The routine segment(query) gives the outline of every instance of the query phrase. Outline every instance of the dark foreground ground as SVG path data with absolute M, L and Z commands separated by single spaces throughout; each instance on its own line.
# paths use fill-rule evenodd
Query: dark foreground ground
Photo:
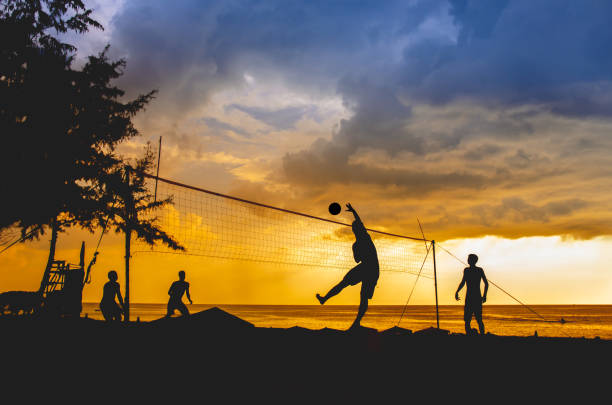
M 54 320 L 0 318 L 2 353 L 0 381 L 4 399 L 17 394 L 17 403 L 33 403 L 42 400 L 64 403 L 145 403 L 193 403 L 277 402 L 290 403 L 320 402 L 328 403 L 400 401 L 438 403 L 451 401 L 462 403 L 554 402 L 609 403 L 612 374 L 612 341 L 592 339 L 452 335 L 432 329 L 411 333 L 401 328 L 378 332 L 366 329 L 355 332 L 324 330 L 258 328 L 217 308 L 194 314 L 189 320 L 175 319 L 139 323 L 110 325 L 90 319 Z

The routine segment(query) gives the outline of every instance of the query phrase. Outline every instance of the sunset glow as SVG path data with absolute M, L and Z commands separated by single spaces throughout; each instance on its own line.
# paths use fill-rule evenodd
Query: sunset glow
M 476 253 L 489 278 L 530 304 L 611 304 L 612 200 L 612 60 L 609 56 L 609 4 L 574 13 L 580 2 L 544 10 L 541 2 L 500 2 L 478 11 L 447 1 L 372 2 L 346 9 L 334 2 L 178 2 L 170 7 L 163 1 L 90 1 L 105 30 L 67 38 L 78 47 L 77 62 L 109 43 L 112 57 L 126 57 L 127 67 L 118 84 L 130 97 L 157 88 L 158 96 L 134 120 L 142 135 L 118 147 L 123 156 L 138 158 L 147 142 L 155 146 L 163 136 L 159 176 L 190 185 L 329 219 L 329 202 L 353 203 L 368 228 L 421 238 L 417 217 L 426 235 L 465 261 L 468 253 Z M 282 222 L 254 227 L 253 242 L 241 233 L 223 237 L 213 232 L 206 213 L 181 214 L 179 201 L 160 217 L 188 236 L 190 246 L 214 246 L 218 249 L 241 249 L 252 255 L 266 235 L 278 235 L 289 225 L 296 238 L 265 259 L 271 263 L 163 253 L 133 253 L 132 302 L 163 303 L 178 270 L 185 269 L 196 303 L 255 304 L 316 304 L 314 293 L 328 288 L 349 269 L 352 241 L 334 241 L 325 230 Z M 2 290 L 37 290 L 48 255 L 48 236 L 16 246 L 0 255 Z M 108 270 L 115 269 L 123 286 L 123 251 L 121 235 L 105 235 L 91 283 L 84 288 L 84 301 L 99 302 Z M 404 304 L 416 276 L 383 271 L 372 304 Z M 440 304 L 451 304 L 464 265 L 439 248 L 437 252 Z M 81 240 L 86 240 L 88 261 L 100 234 L 74 229 L 59 236 L 57 258 L 77 262 Z M 411 300 L 416 304 L 434 304 L 430 260 Z M 396 245 L 380 243 L 381 262 L 397 255 Z M 359 294 L 357 287 L 336 299 L 336 304 L 354 304 Z M 515 303 L 493 287 L 488 302 L 494 304 Z M 295 266 L 308 254 L 325 266 Z M 334 257 L 322 247 L 344 249 Z M 336 219 L 350 224 L 351 216 L 344 213 Z

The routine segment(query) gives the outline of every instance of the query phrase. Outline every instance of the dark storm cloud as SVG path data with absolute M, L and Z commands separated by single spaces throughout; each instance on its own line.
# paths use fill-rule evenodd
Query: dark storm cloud
M 284 173 L 292 183 L 306 184 L 312 187 L 325 187 L 335 184 L 356 184 L 386 186 L 399 186 L 403 191 L 402 196 L 422 196 L 432 191 L 443 189 L 451 190 L 456 189 L 479 189 L 489 185 L 499 183 L 504 176 L 504 172 L 489 177 L 457 171 L 442 173 L 432 173 L 427 171 L 375 168 L 362 164 L 346 164 L 339 160 L 334 160 L 334 156 L 326 154 L 317 160 L 313 160 L 311 155 L 303 153 L 286 157 L 283 162 Z
M 543 204 L 532 204 L 519 197 L 510 197 L 504 199 L 496 204 L 479 204 L 468 209 L 447 210 L 446 207 L 438 207 L 438 218 L 427 223 L 428 227 L 434 229 L 440 234 L 455 237 L 459 234 L 463 237 L 476 237 L 488 235 L 500 235 L 511 238 L 518 238 L 526 236 L 570 235 L 575 238 L 581 239 L 608 234 L 611 219 L 594 216 L 588 211 L 593 209 L 594 204 L 580 199 L 573 199 L 557 200 Z
M 329 151 L 324 151 L 319 143 L 308 151 L 312 160 L 329 153 L 345 162 L 359 148 L 378 148 L 392 155 L 404 151 L 420 155 L 457 148 L 464 139 L 476 133 L 488 139 L 502 138 L 515 139 L 524 136 L 536 137 L 528 120 L 543 111 L 570 116 L 611 115 L 612 99 L 606 91 L 612 78 L 612 59 L 607 49 L 612 29 L 608 23 L 612 20 L 612 3 L 602 2 L 578 3 L 572 2 L 490 2 L 459 1 L 451 3 L 450 12 L 459 31 L 456 42 L 426 39 L 404 49 L 403 58 L 398 64 L 384 71 L 374 64 L 371 71 L 340 80 L 339 92 L 355 114 L 343 123 L 328 145 Z M 492 110 L 533 104 L 535 110 L 511 114 L 498 113 L 492 117 L 479 117 L 440 134 L 415 133 L 407 128 L 411 118 L 410 103 L 426 103 L 440 105 L 463 99 Z M 505 160 L 510 167 L 524 168 L 529 166 L 534 156 L 524 150 Z M 290 167 L 291 156 L 285 156 L 285 167 Z M 301 153 L 300 160 L 309 159 Z
M 160 94 L 171 94 L 169 104 L 183 109 L 207 101 L 215 91 L 244 83 L 244 72 L 255 72 L 262 76 L 285 78 L 289 86 L 334 87 L 339 76 L 355 70 L 367 69 L 374 56 L 384 57 L 382 49 L 399 34 L 409 32 L 437 6 L 435 2 L 425 2 L 410 6 L 401 1 L 383 3 L 376 1 L 350 2 L 308 1 L 300 2 L 272 1 L 185 1 L 170 3 L 160 0 L 138 0 L 128 2 L 113 21 L 112 45 L 128 57 L 127 86 L 138 91 L 150 88 L 160 88 Z
M 495 225 L 509 221 L 517 223 L 532 221 L 543 223 L 549 222 L 553 218 L 567 215 L 586 207 L 590 204 L 582 199 L 571 199 L 555 201 L 542 205 L 531 204 L 518 197 L 504 198 L 499 205 L 478 205 L 470 209 L 472 216 L 477 218 L 476 220 L 472 219 L 470 221 L 475 224 L 490 225 Z
M 417 168 L 401 169 L 384 167 L 385 162 L 380 162 L 383 166 L 378 166 L 368 162 L 367 164 L 348 162 L 346 158 L 345 149 L 336 147 L 326 141 L 318 140 L 310 150 L 286 155 L 283 160 L 283 179 L 291 184 L 298 184 L 313 188 L 327 188 L 334 185 L 393 186 L 398 188 L 395 197 L 423 197 L 433 192 L 462 190 L 471 191 L 490 189 L 503 189 L 510 190 L 535 185 L 542 180 L 549 180 L 567 175 L 567 170 L 554 167 L 539 167 L 516 174 L 504 166 L 497 167 L 484 174 L 474 172 L 468 169 L 456 168 L 449 170 L 426 170 Z M 519 156 L 524 151 L 516 151 Z
M 422 101 L 441 103 L 460 97 L 470 97 L 492 103 L 517 104 L 531 102 L 548 104 L 556 113 L 573 115 L 610 114 L 612 103 L 609 90 L 612 77 L 612 54 L 608 51 L 612 38 L 612 3 L 605 1 L 492 1 L 342 2 L 312 1 L 296 2 L 274 1 L 266 2 L 244 1 L 216 2 L 183 1 L 171 4 L 161 1 L 129 1 L 115 19 L 112 42 L 128 55 L 130 85 L 140 88 L 165 87 L 166 82 L 176 86 L 177 101 L 205 100 L 211 93 L 225 86 L 242 82 L 245 70 L 262 68 L 272 75 L 279 74 L 296 84 L 332 84 L 352 74 L 387 85 L 399 86 L 397 91 Z M 419 29 L 433 17 L 440 15 L 441 10 L 450 14 L 458 33 L 455 41 L 420 33 Z M 352 103 L 363 104 L 364 93 L 342 84 L 337 90 Z M 399 47 L 402 54 L 401 60 L 393 60 L 392 47 Z M 404 45 L 401 40 L 408 37 L 413 39 Z M 353 86 L 360 86 L 360 80 L 352 80 Z
M 544 103 L 558 113 L 572 115 L 610 115 L 611 100 L 595 90 L 612 79 L 612 56 L 608 50 L 612 35 L 610 21 L 612 14 L 612 3 L 605 1 L 576 2 L 572 1 L 518 1 L 508 2 L 470 1 L 452 1 L 451 13 L 460 29 L 456 46 L 439 46 L 432 49 L 430 45 L 406 49 L 405 62 L 408 67 L 405 82 L 411 91 L 429 102 L 440 103 L 459 97 L 471 97 L 501 104 Z
M 548 161 L 548 159 L 542 157 L 536 153 L 525 150 L 521 148 L 516 151 L 513 155 L 508 156 L 505 160 L 510 168 L 517 168 L 522 169 L 527 168 L 535 164 L 539 163 L 543 161 Z
M 411 116 L 411 107 L 404 104 L 398 97 L 393 86 L 389 86 L 369 83 L 367 79 L 347 79 L 341 81 L 339 88 L 344 97 L 345 104 L 353 109 L 354 114 L 350 119 L 342 120 L 338 131 L 329 145 L 334 148 L 336 153 L 342 153 L 345 160 L 360 147 L 368 147 L 385 150 L 389 154 L 407 150 L 416 153 L 423 153 L 425 146 L 424 140 L 417 137 L 406 130 L 406 126 Z M 322 149 L 321 145 L 316 145 L 317 149 Z
M 491 144 L 483 144 L 471 149 L 464 153 L 464 157 L 470 160 L 479 161 L 497 154 L 503 149 L 497 145 Z
M 225 131 L 231 131 L 235 133 L 243 136 L 250 139 L 251 135 L 243 129 L 238 127 L 219 120 L 213 117 L 206 117 L 208 118 L 203 118 L 203 122 L 207 125 L 208 128 L 212 130 Z

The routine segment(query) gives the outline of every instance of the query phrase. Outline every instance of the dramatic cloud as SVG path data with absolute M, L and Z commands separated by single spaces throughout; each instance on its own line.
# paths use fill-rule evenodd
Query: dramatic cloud
M 204 122 L 210 130 L 217 130 L 222 132 L 225 131 L 230 131 L 237 134 L 245 137 L 250 138 L 250 134 L 243 129 L 238 127 L 218 120 L 218 119 L 212 117 L 210 118 L 204 118 L 203 120 Z
M 275 110 L 259 107 L 252 107 L 236 104 L 232 104 L 226 107 L 227 112 L 233 109 L 241 111 L 249 115 L 255 119 L 261 121 L 278 130 L 285 130 L 295 128 L 295 124 L 306 115 L 314 116 L 316 112 L 316 106 L 292 106 Z
M 539 1 L 378 1 L 351 3 L 317 1 L 291 2 L 278 1 L 182 2 L 169 6 L 167 2 L 138 0 L 124 3 L 111 22 L 111 41 L 116 52 L 129 60 L 124 84 L 134 93 L 158 87 L 161 95 L 141 121 L 147 131 L 162 134 L 182 149 L 208 151 L 208 156 L 228 151 L 241 162 L 230 168 L 231 187 L 246 194 L 263 188 L 278 196 L 278 203 L 303 206 L 317 204 L 333 193 L 362 198 L 366 204 L 410 207 L 443 206 L 426 218 L 448 237 L 486 233 L 517 236 L 516 221 L 528 223 L 519 231 L 530 235 L 542 232 L 538 225 L 583 237 L 609 233 L 610 214 L 606 213 L 609 179 L 612 116 L 612 57 L 608 49 L 612 36 L 612 5 L 608 2 Z M 380 224 L 399 223 L 396 214 L 376 215 Z M 586 231 L 574 231 L 580 221 Z M 174 173 L 187 173 L 176 166 Z M 178 156 L 172 165 L 181 166 Z

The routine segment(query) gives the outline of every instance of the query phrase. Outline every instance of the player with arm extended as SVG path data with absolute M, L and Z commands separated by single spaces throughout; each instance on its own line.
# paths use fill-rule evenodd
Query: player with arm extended
M 367 311 L 368 305 L 368 300 L 372 298 L 379 276 L 379 263 L 376 248 L 370 236 L 356 211 L 349 202 L 346 209 L 353 214 L 355 219 L 352 224 L 352 229 L 356 240 L 352 247 L 354 259 L 358 264 L 350 270 L 338 284 L 331 288 L 329 292 L 324 296 L 317 294 L 315 295 L 321 304 L 324 304 L 327 300 L 336 295 L 349 285 L 355 285 L 361 282 L 360 303 L 357 315 L 350 329 L 359 328 L 361 320 Z

